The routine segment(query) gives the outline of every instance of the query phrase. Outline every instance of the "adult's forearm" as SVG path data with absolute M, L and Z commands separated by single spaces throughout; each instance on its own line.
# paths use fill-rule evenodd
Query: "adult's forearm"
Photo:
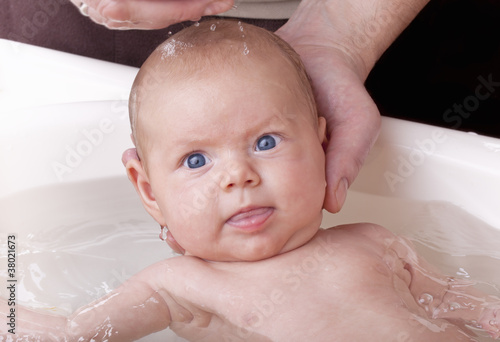
M 320 0 L 302 0 L 301 4 L 290 20 L 287 29 L 292 31 L 304 29 L 309 30 L 307 36 L 301 36 L 308 41 L 296 42 L 302 44 L 325 45 L 325 40 L 330 46 L 334 46 L 346 53 L 351 58 L 354 68 L 361 79 L 365 80 L 375 63 L 386 50 L 417 15 L 429 0 Z
M 328 7 L 328 12 L 334 25 L 338 25 L 339 21 L 343 23 L 342 27 L 345 43 L 348 48 L 352 49 L 353 53 L 360 56 L 362 64 L 360 71 L 364 73 L 366 78 L 376 62 L 385 51 L 411 22 L 425 5 L 429 0 L 380 0 L 374 1 L 352 0 L 347 1 L 337 0 L 326 0 L 325 3 Z M 342 7 L 341 11 L 337 10 Z

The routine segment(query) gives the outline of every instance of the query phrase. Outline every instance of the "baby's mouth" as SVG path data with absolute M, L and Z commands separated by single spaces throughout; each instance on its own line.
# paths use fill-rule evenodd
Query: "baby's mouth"
M 260 228 L 274 212 L 274 208 L 270 207 L 249 207 L 243 209 L 239 211 L 231 217 L 225 222 L 230 225 L 241 229 L 248 230 L 256 230 Z

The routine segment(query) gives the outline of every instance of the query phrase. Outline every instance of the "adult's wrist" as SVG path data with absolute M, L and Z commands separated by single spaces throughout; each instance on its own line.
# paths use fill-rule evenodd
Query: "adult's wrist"
M 357 0 L 303 0 L 288 22 L 280 31 L 280 35 L 295 47 L 300 45 L 315 46 L 329 46 L 342 52 L 360 79 L 364 81 L 376 62 L 384 52 L 410 23 L 429 0 L 416 0 L 412 1 L 394 0 L 379 0 L 375 1 Z

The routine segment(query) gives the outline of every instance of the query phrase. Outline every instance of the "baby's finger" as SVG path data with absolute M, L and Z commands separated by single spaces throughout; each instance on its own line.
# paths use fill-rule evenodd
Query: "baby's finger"
M 485 308 L 481 315 L 479 322 L 483 330 L 487 331 L 490 336 L 494 339 L 500 338 L 500 304 L 497 304 L 490 307 Z

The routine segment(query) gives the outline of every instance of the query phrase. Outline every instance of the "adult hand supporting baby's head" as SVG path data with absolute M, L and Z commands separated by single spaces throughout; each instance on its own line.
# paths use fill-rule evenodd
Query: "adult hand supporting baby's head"
M 213 15 L 225 12 L 232 8 L 235 0 L 123 0 L 70 0 L 84 15 L 88 16 L 95 22 L 112 29 L 157 29 L 164 28 L 183 21 L 194 20 L 199 20 L 202 16 Z
M 173 236 L 170 231 L 167 231 L 167 236 L 165 240 L 170 247 L 173 251 L 179 254 L 184 254 L 185 250 L 179 245 Z M 126 150 L 125 150 L 122 155 L 122 162 L 124 166 L 128 166 L 127 165 L 128 162 L 134 159 L 139 161 L 139 159 L 136 148 L 131 148 Z
M 305 56 L 305 64 L 315 85 L 317 102 L 319 113 L 327 119 L 328 143 L 326 147 L 326 172 L 327 186 L 324 205 L 325 209 L 334 213 L 340 211 L 345 201 L 348 188 L 356 178 L 369 152 L 379 133 L 381 122 L 380 115 L 377 107 L 367 92 L 361 79 L 350 69 L 345 60 L 335 49 L 307 49 L 299 53 Z M 329 55 L 329 59 L 320 64 L 315 60 L 322 60 L 325 55 Z
M 347 194 L 347 190 L 356 177 L 367 155 L 378 135 L 380 127 L 380 115 L 377 107 L 367 92 L 363 84 L 369 70 L 364 70 L 361 61 L 342 45 L 346 38 L 337 32 L 327 32 L 330 26 L 321 22 L 322 15 L 313 15 L 319 8 L 309 8 L 302 6 L 289 21 L 277 33 L 290 44 L 300 55 L 313 84 L 319 115 L 327 119 L 328 143 L 326 149 L 326 168 L 327 188 L 324 206 L 329 212 L 337 212 L 342 208 Z M 302 4 L 309 3 L 314 5 L 314 1 L 308 1 L 302 0 Z M 311 21 L 311 16 L 317 19 Z
M 329 139 L 326 152 L 327 191 L 324 206 L 329 212 L 338 212 L 342 207 L 346 197 L 348 186 L 352 184 L 378 135 L 381 123 L 379 111 L 364 86 L 364 82 L 377 60 L 414 18 L 429 0 L 415 0 L 410 3 L 403 0 L 374 0 L 368 2 L 364 0 L 301 0 L 300 5 L 286 24 L 277 33 L 299 53 L 311 78 L 320 115 L 326 117 Z

